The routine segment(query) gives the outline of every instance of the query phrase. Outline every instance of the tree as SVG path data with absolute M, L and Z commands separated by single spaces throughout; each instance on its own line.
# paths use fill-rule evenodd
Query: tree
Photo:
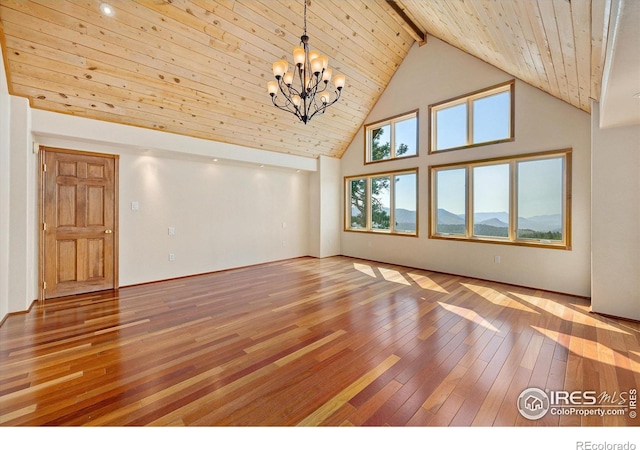
M 380 229 L 389 229 L 390 221 L 389 213 L 385 210 L 383 205 L 378 196 L 383 192 L 390 189 L 390 177 L 378 177 L 372 179 L 372 184 L 371 188 L 372 192 L 371 201 L 372 227 Z M 351 206 L 359 211 L 357 215 L 352 214 L 351 225 L 353 227 L 366 228 L 367 209 L 366 196 L 366 180 L 365 179 L 351 181 Z M 382 127 L 373 131 L 372 136 L 372 146 L 371 153 L 373 161 L 387 159 L 392 155 L 389 141 L 381 145 L 380 140 L 384 133 L 384 128 Z M 396 156 L 400 156 L 404 154 L 408 151 L 408 144 L 401 143 L 396 150 Z
M 351 217 L 351 227 L 358 228 L 366 228 L 366 179 L 351 180 L 351 206 L 352 210 Z M 355 207 L 358 211 L 357 215 L 352 214 Z

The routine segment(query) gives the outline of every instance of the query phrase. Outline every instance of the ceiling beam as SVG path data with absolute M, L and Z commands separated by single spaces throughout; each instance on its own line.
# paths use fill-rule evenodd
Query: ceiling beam
M 426 33 L 421 30 L 414 21 L 406 12 L 404 6 L 403 8 L 397 0 L 386 0 L 387 3 L 395 13 L 394 17 L 413 38 L 418 42 L 420 46 L 424 45 L 427 41 L 427 37 Z

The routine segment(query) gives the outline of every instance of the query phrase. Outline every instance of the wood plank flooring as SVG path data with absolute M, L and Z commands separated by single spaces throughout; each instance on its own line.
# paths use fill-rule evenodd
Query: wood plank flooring
M 590 390 L 618 396 L 640 386 L 640 324 L 591 314 L 586 299 L 479 280 L 341 257 L 323 259 L 301 258 L 211 274 L 49 301 L 33 308 L 29 313 L 9 317 L 0 328 L 0 424 L 6 426 L 62 425 L 67 426 L 243 426 L 603 426 L 640 424 L 627 407 L 623 416 L 548 415 L 534 422 L 521 416 L 516 408 L 518 396 L 527 387 L 555 390 Z

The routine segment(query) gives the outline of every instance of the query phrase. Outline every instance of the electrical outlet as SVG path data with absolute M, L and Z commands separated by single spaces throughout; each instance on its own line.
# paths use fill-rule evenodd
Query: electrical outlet
M 494 263 L 501 263 L 501 256 L 497 255 L 495 256 L 494 257 Z

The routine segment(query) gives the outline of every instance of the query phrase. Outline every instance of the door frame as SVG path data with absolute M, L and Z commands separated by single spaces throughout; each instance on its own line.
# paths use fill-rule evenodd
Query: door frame
M 45 301 L 45 290 L 44 286 L 45 278 L 45 252 L 44 207 L 45 203 L 44 199 L 45 189 L 45 160 L 46 152 L 53 152 L 89 156 L 94 156 L 112 159 L 114 160 L 114 216 L 113 239 L 113 270 L 114 290 L 119 289 L 119 180 L 119 155 L 87 151 L 83 151 L 39 145 L 38 154 L 39 173 L 38 180 L 38 220 L 37 224 L 38 230 L 38 301 Z

